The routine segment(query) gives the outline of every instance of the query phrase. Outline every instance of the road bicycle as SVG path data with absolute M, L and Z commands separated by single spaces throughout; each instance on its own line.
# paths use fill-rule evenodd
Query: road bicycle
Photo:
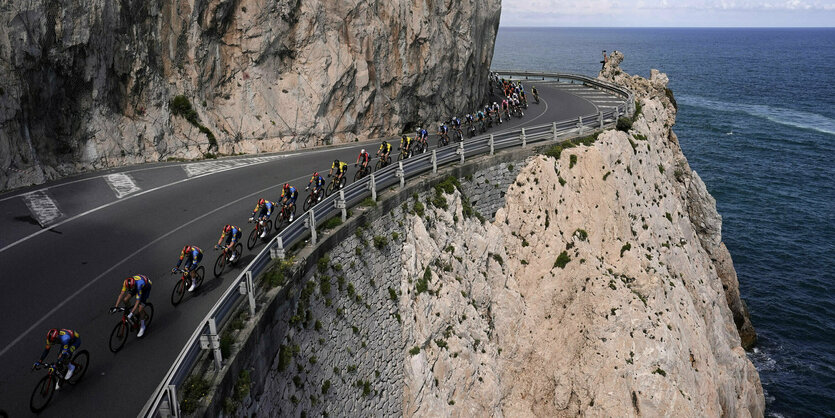
M 469 138 L 472 138 L 476 136 L 476 128 L 473 122 L 468 122 L 468 134 Z
M 74 372 L 69 380 L 65 379 L 66 369 L 64 365 L 59 361 L 44 364 L 38 363 L 33 366 L 33 371 L 43 368 L 47 369 L 47 374 L 40 379 L 36 385 L 30 397 L 30 410 L 34 413 L 38 413 L 42 411 L 47 407 L 53 396 L 56 390 L 56 385 L 60 386 L 66 383 L 74 385 L 81 381 L 89 366 L 89 352 L 86 350 L 81 350 L 72 357 L 70 362 L 75 368 Z
M 448 134 L 444 133 L 442 134 L 441 134 L 439 138 L 437 147 L 440 148 L 449 144 L 449 138 Z
M 363 166 L 356 164 L 355 163 L 355 167 L 359 167 L 354 177 L 354 181 L 358 181 L 366 176 L 371 173 L 371 168 L 370 164 Z
M 222 249 L 221 253 L 217 258 L 214 264 L 213 273 L 215 277 L 219 277 L 223 272 L 227 264 L 228 265 L 235 265 L 241 258 L 243 245 L 239 242 L 237 242 L 231 251 L 226 245 L 215 245 L 215 250 Z M 234 260 L 231 259 L 234 253 Z
M 341 178 L 337 176 L 333 176 L 331 181 L 327 187 L 325 191 L 326 196 L 330 195 L 344 187 L 347 181 L 344 174 Z M 339 183 L 337 187 L 337 179 L 339 179 Z M 331 175 L 328 176 L 331 177 Z
M 140 319 L 141 314 L 128 319 L 128 315 L 131 309 L 124 307 L 111 308 L 110 313 L 122 312 L 122 317 L 116 325 L 110 335 L 109 344 L 109 348 L 111 352 L 115 353 L 121 350 L 126 342 L 128 335 L 132 332 L 138 332 L 140 328 Z M 145 304 L 143 310 L 146 316 L 145 323 L 146 331 L 152 320 L 154 311 L 153 304 L 149 302 Z
M 178 305 L 182 301 L 187 289 L 192 285 L 192 279 L 190 273 L 183 269 L 179 269 L 171 274 L 181 273 L 181 277 L 176 283 L 171 296 L 171 301 L 174 306 Z M 199 266 L 195 270 L 195 276 L 194 280 L 197 285 L 194 287 L 199 287 L 203 282 L 205 270 L 203 266 Z
M 453 135 L 454 135 L 453 139 L 458 142 L 464 141 L 463 140 L 463 133 L 460 128 L 454 128 L 453 131 Z
M 314 188 L 310 193 L 303 203 L 303 209 L 306 213 L 314 204 L 319 202 L 323 198 L 325 193 L 324 189 Z
M 288 205 L 282 205 L 282 206 L 277 216 L 276 223 L 276 230 L 279 230 L 282 225 L 286 222 L 289 224 L 291 215 L 295 218 L 296 208 L 295 203 Z
M 398 148 L 400 151 L 398 155 L 398 161 L 400 161 L 404 160 L 408 158 L 412 155 L 411 151 L 406 149 L 407 148 Z
M 272 229 L 273 224 L 272 220 L 268 219 L 260 219 L 256 222 L 255 227 L 249 235 L 247 242 L 247 246 L 248 250 L 252 250 L 255 246 L 259 239 L 264 239 L 268 236 Z M 247 222 L 253 222 L 252 218 Z
M 391 158 L 390 156 L 386 156 L 385 161 L 381 155 L 380 157 L 375 165 L 375 171 L 379 170 L 391 164 Z

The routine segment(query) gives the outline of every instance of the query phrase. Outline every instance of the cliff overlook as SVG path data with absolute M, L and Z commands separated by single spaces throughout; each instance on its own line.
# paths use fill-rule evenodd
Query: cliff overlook
M 177 158 L 197 158 L 208 152 L 227 154 L 286 150 L 398 133 L 409 123 L 429 123 L 474 105 L 483 98 L 500 14 L 500 0 L 429 2 L 360 2 L 227 0 L 159 2 L 50 1 L 40 0 L 0 4 L 0 190 L 44 181 L 80 171 Z
M 601 76 L 628 86 L 636 93 L 638 107 L 632 124 L 534 155 L 521 151 L 510 156 L 487 157 L 459 169 L 470 174 L 433 180 L 435 187 L 421 193 L 399 192 L 399 202 L 385 203 L 386 209 L 367 217 L 372 220 L 343 237 L 298 285 L 300 296 L 285 307 L 294 317 L 279 319 L 276 328 L 286 329 L 271 367 L 250 367 L 259 375 L 239 414 L 296 416 L 301 414 L 443 416 L 763 416 L 764 398 L 758 373 L 742 348 L 756 339 L 739 293 L 731 258 L 721 239 L 721 218 L 699 175 L 689 167 L 672 130 L 677 109 L 665 75 L 654 70 L 650 79 L 624 74 L 617 66 L 623 55 L 617 54 Z

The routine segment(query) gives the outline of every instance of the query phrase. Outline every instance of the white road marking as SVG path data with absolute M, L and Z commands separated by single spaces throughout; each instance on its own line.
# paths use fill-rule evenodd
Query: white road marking
M 62 215 L 56 203 L 49 197 L 45 191 L 35 191 L 22 195 L 26 205 L 29 209 L 32 215 L 43 229 L 62 216 Z
M 263 193 L 268 190 L 279 187 L 284 182 L 277 182 L 276 186 L 271 186 L 249 194 L 210 211 L 158 237 L 129 255 L 125 257 L 120 258 L 118 262 L 113 265 L 102 273 L 81 287 L 68 297 L 63 299 L 62 302 L 55 306 L 45 315 L 3 348 L 0 352 L 0 357 L 10 350 L 14 345 L 38 327 L 45 321 L 68 303 L 73 300 L 84 291 L 104 277 L 112 272 L 116 268 L 128 260 L 150 247 L 169 236 L 180 231 L 193 223 L 198 221 L 214 213 L 244 200 Z M 291 182 L 308 178 L 307 175 L 287 181 Z M 187 179 L 180 181 L 187 181 Z
M 270 156 L 225 160 L 207 161 L 183 165 L 183 169 L 188 177 L 194 177 L 237 168 L 273 161 L 279 159 L 287 158 L 287 155 L 274 155 Z
M 104 179 L 116 194 L 116 197 L 120 199 L 125 196 L 140 191 L 140 189 L 129 175 L 124 173 L 115 173 L 104 176 Z

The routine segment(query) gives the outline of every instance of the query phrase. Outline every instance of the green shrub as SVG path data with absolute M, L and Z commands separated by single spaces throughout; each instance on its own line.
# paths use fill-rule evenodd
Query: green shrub
M 369 197 L 360 202 L 360 206 L 365 207 L 375 207 L 377 206 L 377 202 L 370 197 Z
M 221 352 L 223 358 L 228 358 L 231 353 L 232 347 L 235 340 L 232 334 L 231 330 L 227 330 L 221 334 L 220 341 L 219 343 Z
M 660 173 L 663 174 L 664 174 L 665 170 L 662 164 L 658 164 L 658 168 Z
M 611 173 L 611 171 L 607 171 L 604 175 L 602 179 L 605 181 Z
M 423 278 L 418 279 L 416 283 L 416 293 L 419 294 L 424 292 L 428 290 L 428 285 L 431 278 L 431 269 L 427 266 L 422 277 Z
M 199 402 L 208 392 L 210 388 L 210 382 L 197 376 L 190 376 L 183 386 L 180 391 L 182 398 L 180 406 L 183 413 L 190 414 L 196 411 Z
M 388 245 L 388 241 L 386 237 L 382 236 L 374 236 L 373 240 L 374 242 L 374 246 L 379 250 L 381 250 Z
M 434 341 L 439 348 L 446 348 L 448 347 L 447 342 L 441 339 L 438 339 Z
M 642 113 L 642 106 L 639 100 L 635 100 L 635 111 L 633 112 L 632 119 L 634 121 L 638 119 L 638 118 Z
M 396 292 L 393 288 L 389 287 L 388 289 L 390 298 L 392 301 L 396 301 L 398 300 L 398 296 Z
M 622 257 L 624 253 L 625 252 L 630 250 L 631 248 L 631 244 L 629 243 L 627 243 L 623 245 L 620 251 L 620 256 Z
M 416 355 L 420 353 L 420 347 L 416 346 L 413 347 L 413 348 L 409 350 L 409 353 L 412 355 Z
M 662 369 L 660 367 L 655 369 L 652 373 L 654 374 L 658 374 L 662 376 L 662 377 L 666 377 L 666 372 Z
M 320 277 L 319 283 L 320 293 L 323 295 L 327 295 L 330 293 L 331 289 L 331 283 L 330 276 L 324 275 Z
M 632 120 L 626 117 L 621 117 L 617 119 L 616 129 L 623 132 L 628 132 L 632 127 Z
M 448 209 L 448 203 L 446 199 L 443 194 L 439 193 L 436 193 L 432 199 L 431 198 L 430 203 L 436 207 L 437 207 L 444 210 Z
M 503 266 L 503 259 L 499 254 L 494 253 L 493 252 L 492 257 L 500 266 Z
M 324 273 L 327 271 L 330 261 L 329 255 L 325 253 L 317 262 L 317 268 L 319 273 Z
M 249 394 L 251 389 L 251 378 L 249 370 L 242 370 L 240 373 L 238 378 L 235 383 L 232 395 L 224 400 L 223 408 L 227 415 L 232 415 L 237 410 L 240 405 L 242 400 L 246 398 Z
M 577 155 L 573 154 L 569 156 L 571 157 L 570 158 L 569 169 L 574 167 L 576 165 L 577 161 L 578 160 Z
M 665 94 L 666 96 L 670 101 L 676 111 L 678 110 L 678 106 L 672 90 L 668 88 L 665 88 Z
M 414 212 L 418 215 L 418 216 L 423 217 L 425 213 L 425 208 L 423 204 L 419 201 L 416 201 L 413 207 Z
M 580 240 L 585 241 L 586 241 L 588 237 L 588 233 L 584 229 L 580 229 L 578 228 L 574 233 Z
M 322 385 L 321 389 L 321 393 L 324 395 L 327 394 L 330 388 L 331 384 L 330 380 L 325 380 Z M 335 373 L 338 374 L 338 373 L 339 372 Z
M 399 233 L 395 231 L 396 232 L 392 232 L 392 240 L 395 241 L 399 239 Z
M 270 287 L 282 286 L 286 283 L 288 278 L 292 277 L 292 267 L 294 263 L 294 257 L 290 257 L 277 263 L 269 270 L 265 273 L 264 282 Z
M 566 265 L 570 262 L 570 258 L 567 253 L 567 251 L 564 251 L 559 254 L 554 264 L 554 267 L 558 267 L 559 268 L 564 269 Z
M 333 229 L 341 225 L 342 223 L 341 216 L 337 216 L 329 219 L 322 223 L 321 228 L 324 229 L 329 229 L 327 230 Z
M 453 176 L 447 176 L 444 180 L 435 186 L 436 193 L 442 193 L 450 194 L 454 193 L 455 189 L 460 187 L 460 182 L 459 184 L 458 179 Z

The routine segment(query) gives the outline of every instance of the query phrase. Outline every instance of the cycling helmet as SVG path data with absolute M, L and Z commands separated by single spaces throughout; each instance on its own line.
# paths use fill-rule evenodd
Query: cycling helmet
M 187 253 L 191 250 L 191 246 L 187 245 L 185 246 L 184 246 L 182 251 L 183 253 Z
M 387 146 L 388 144 L 388 142 L 387 141 L 383 141 L 382 144 L 382 145 Z
M 258 203 L 259 206 L 263 206 L 265 203 L 265 199 L 261 198 Z
M 366 150 L 364 148 L 361 150 L 361 154 L 366 154 Z
M 284 190 L 288 190 L 290 187 L 289 183 L 285 183 L 283 187 Z
M 124 280 L 123 284 L 126 289 L 133 289 L 135 285 L 135 280 L 133 277 L 129 277 Z
M 59 334 L 59 330 L 54 328 L 50 329 L 47 333 L 47 341 L 51 342 L 56 340 L 58 338 Z
M 339 160 L 337 159 L 336 161 L 335 159 L 333 164 L 335 165 L 339 165 Z
M 314 172 L 313 175 L 314 178 L 319 177 L 319 173 L 318 172 Z
M 228 224 L 224 227 L 224 232 L 229 233 L 232 231 L 232 226 Z

